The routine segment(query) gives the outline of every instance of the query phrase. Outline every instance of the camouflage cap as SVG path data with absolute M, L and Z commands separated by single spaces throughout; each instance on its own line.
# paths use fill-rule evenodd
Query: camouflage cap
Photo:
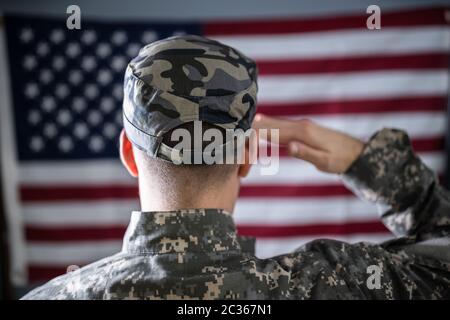
M 184 35 L 167 38 L 147 45 L 141 49 L 138 55 L 129 63 L 125 74 L 123 110 L 124 114 L 124 126 L 127 136 L 134 145 L 152 157 L 158 157 L 167 160 L 167 152 L 170 148 L 161 143 L 166 132 L 187 122 L 202 121 L 226 129 L 241 129 L 246 130 L 250 128 L 256 111 L 257 81 L 257 68 L 255 62 L 238 51 L 222 43 L 198 36 Z

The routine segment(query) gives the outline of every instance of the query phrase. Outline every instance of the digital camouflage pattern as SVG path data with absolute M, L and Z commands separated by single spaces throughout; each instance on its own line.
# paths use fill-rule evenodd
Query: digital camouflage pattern
M 380 244 L 358 243 L 354 244 L 324 239 L 312 241 L 291 253 L 266 259 L 258 259 L 247 248 L 250 241 L 242 241 L 236 234 L 236 229 L 231 214 L 219 209 L 197 209 L 172 212 L 134 213 L 124 239 L 123 248 L 120 253 L 53 280 L 27 294 L 23 299 L 417 299 L 421 298 L 434 299 L 450 298 L 450 194 L 439 186 L 435 176 L 413 153 L 407 136 L 403 131 L 384 129 L 373 136 L 366 145 L 361 155 L 352 165 L 343 177 L 346 184 L 365 199 L 380 203 L 382 221 L 400 238 Z M 374 288 L 367 269 L 376 265 L 381 271 L 379 286 Z
M 128 137 L 134 145 L 151 156 L 168 160 L 166 155 L 160 155 L 160 147 L 164 133 L 187 122 L 202 121 L 227 129 L 250 129 L 256 110 L 257 84 L 257 68 L 255 62 L 238 51 L 219 42 L 198 36 L 185 35 L 167 38 L 150 44 L 141 49 L 137 57 L 130 62 L 125 73 L 123 106 L 124 112 L 124 126 Z

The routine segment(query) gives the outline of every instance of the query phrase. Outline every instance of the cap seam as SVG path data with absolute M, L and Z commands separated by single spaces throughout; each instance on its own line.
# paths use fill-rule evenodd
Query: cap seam
M 153 135 L 137 127 L 133 122 L 129 120 L 124 110 L 123 115 L 124 117 L 128 123 L 132 125 L 135 129 L 141 132 L 146 135 L 156 138 L 159 138 L 159 136 Z

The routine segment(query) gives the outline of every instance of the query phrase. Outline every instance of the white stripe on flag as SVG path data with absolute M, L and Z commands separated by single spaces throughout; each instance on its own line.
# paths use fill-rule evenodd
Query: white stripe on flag
M 19 181 L 28 185 L 49 185 L 56 184 L 69 185 L 73 184 L 80 185 L 100 185 L 105 183 L 121 185 L 137 185 L 137 180 L 132 178 L 121 164 L 119 160 L 109 160 L 64 161 L 40 161 L 24 162 L 20 164 Z
M 236 224 L 249 225 L 279 226 L 298 225 L 306 225 L 322 223 L 358 222 L 371 220 L 375 221 L 379 220 L 377 212 L 377 206 L 371 203 L 363 201 L 353 196 L 344 196 L 340 197 L 326 197 L 325 202 L 323 197 L 293 198 L 270 198 L 272 197 L 254 199 L 250 198 L 241 198 L 237 203 L 235 210 L 234 217 Z
M 305 75 L 261 76 L 258 82 L 259 90 L 258 99 L 259 103 L 281 103 L 294 101 L 299 102 L 312 101 L 317 102 L 335 100 L 344 100 L 380 97 L 386 98 L 395 97 L 433 95 L 446 95 L 448 90 L 448 69 L 434 71 L 415 71 L 411 70 L 405 71 L 381 71 L 361 72 L 335 73 L 316 75 Z
M 437 111 L 435 112 L 417 112 L 381 114 L 368 114 L 364 115 L 358 114 L 352 114 L 344 116 L 315 116 L 307 117 L 322 125 L 345 132 L 356 137 L 366 140 L 375 132 L 383 128 L 395 128 L 405 130 L 411 139 L 418 138 L 423 138 L 439 136 L 444 136 L 446 131 L 446 113 Z M 305 117 L 288 117 L 294 119 L 304 118 Z
M 293 34 L 226 36 L 214 36 L 213 38 L 238 49 L 247 55 L 257 60 L 268 59 L 312 58 L 354 56 L 363 55 L 383 55 L 397 53 L 415 53 L 448 52 L 450 44 L 450 37 L 449 28 L 445 26 L 439 27 L 434 26 L 428 27 L 422 26 L 420 27 L 395 27 L 383 28 L 382 32 L 375 32 L 368 30 L 346 30 Z
M 291 158 L 281 158 L 279 165 L 279 170 L 277 174 L 273 176 L 269 175 L 261 175 L 261 167 L 258 165 L 252 168 L 247 178 L 243 180 L 243 184 L 249 184 L 256 185 L 260 184 L 281 185 L 315 184 L 336 184 L 340 183 L 340 179 L 337 175 L 333 175 L 320 172 L 310 164 L 303 161 Z M 445 166 L 445 157 L 443 153 L 424 153 L 419 154 L 426 165 L 427 165 L 439 174 L 444 172 Z
M 121 250 L 122 240 L 116 240 L 112 241 L 97 241 L 87 242 L 59 243 L 42 243 L 28 242 L 27 253 L 28 263 L 34 265 L 42 265 L 46 266 L 51 265 L 68 266 L 75 263 L 86 264 L 98 259 L 104 257 L 117 253 Z
M 139 210 L 139 202 L 137 198 L 136 200 L 109 200 L 87 201 L 70 201 L 48 202 L 40 202 L 23 205 L 24 219 L 26 224 L 30 226 L 52 227 L 65 226 L 75 227 L 86 226 L 127 225 L 129 221 L 132 210 Z
M 256 256 L 260 258 L 267 258 L 291 252 L 308 242 L 318 239 L 317 237 L 292 237 L 283 239 L 275 238 L 270 238 L 258 239 L 256 242 Z M 324 235 L 320 238 L 328 238 L 352 243 L 361 242 L 379 243 L 395 237 L 389 233 L 383 233 L 381 234 L 370 235 L 368 234 L 354 235 L 345 237 L 335 236 L 328 236 Z

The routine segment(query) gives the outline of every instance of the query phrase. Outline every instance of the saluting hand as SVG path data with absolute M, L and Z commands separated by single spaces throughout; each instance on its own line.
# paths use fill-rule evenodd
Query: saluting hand
M 287 145 L 289 154 L 294 157 L 310 162 L 319 170 L 330 173 L 344 173 L 356 159 L 360 154 L 365 144 L 360 140 L 338 131 L 321 126 L 308 119 L 294 120 L 289 120 L 257 114 L 254 119 L 253 128 L 257 129 L 279 129 L 279 138 L 280 144 Z

